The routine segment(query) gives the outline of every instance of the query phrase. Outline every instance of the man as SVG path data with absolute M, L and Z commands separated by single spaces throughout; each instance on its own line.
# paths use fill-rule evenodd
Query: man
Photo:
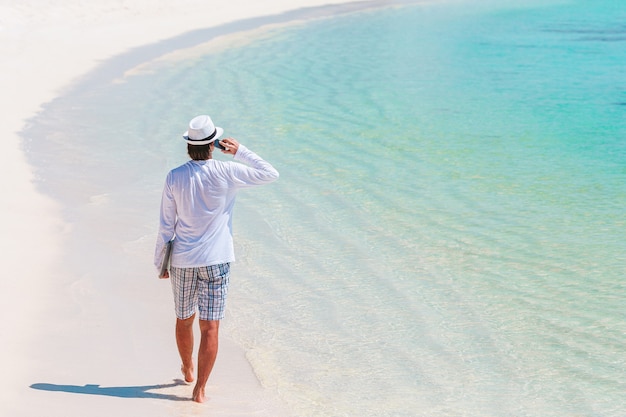
M 223 128 L 215 127 L 209 115 L 200 115 L 190 121 L 188 131 L 183 134 L 191 160 L 168 173 L 163 191 L 160 215 L 160 223 L 155 252 L 155 264 L 159 269 L 164 256 L 166 243 L 174 239 L 169 271 L 164 272 L 163 278 L 171 278 L 177 318 L 176 325 L 176 340 L 182 363 L 181 370 L 187 383 L 194 381 L 194 366 L 192 358 L 194 338 L 192 325 L 198 310 L 201 340 L 198 353 L 197 378 L 193 393 L 193 401 L 205 402 L 205 387 L 217 355 L 219 322 L 223 319 L 230 274 L 230 263 L 235 261 L 232 232 L 232 216 L 236 193 L 240 189 L 269 183 L 278 179 L 279 174 L 271 165 L 233 138 L 219 139 L 223 133 Z M 216 147 L 243 163 L 219 161 L 213 159 L 212 154 Z

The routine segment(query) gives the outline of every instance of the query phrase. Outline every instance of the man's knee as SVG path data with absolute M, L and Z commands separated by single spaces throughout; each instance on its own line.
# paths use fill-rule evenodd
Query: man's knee
M 215 335 L 218 334 L 220 321 L 218 320 L 199 320 L 200 330 L 201 334 L 211 335 Z
M 193 325 L 195 317 L 195 314 L 190 317 L 185 319 L 181 319 L 177 318 L 177 326 L 184 327 L 190 327 Z

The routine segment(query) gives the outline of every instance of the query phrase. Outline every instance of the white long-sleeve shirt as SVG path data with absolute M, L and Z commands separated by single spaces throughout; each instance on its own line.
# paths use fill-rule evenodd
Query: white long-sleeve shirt
M 200 161 L 192 160 L 168 172 L 162 196 L 160 216 L 160 224 L 155 251 L 154 264 L 159 269 L 163 258 L 165 243 L 175 237 L 170 263 L 175 267 L 200 267 L 235 261 L 232 231 L 232 216 L 236 194 L 238 189 L 270 183 L 278 179 L 279 175 L 274 167 L 244 146 L 240 144 L 234 159 L 244 163 L 219 161 L 212 159 Z

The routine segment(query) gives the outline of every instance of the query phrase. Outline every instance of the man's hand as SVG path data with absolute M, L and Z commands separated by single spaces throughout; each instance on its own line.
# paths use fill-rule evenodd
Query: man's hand
M 236 139 L 232 138 L 228 137 L 230 138 L 220 139 L 220 144 L 226 149 L 221 151 L 223 152 L 221 153 L 234 155 L 236 154 L 239 147 L 239 143 Z
M 162 276 L 159 276 L 160 279 L 166 279 L 170 278 L 169 271 L 170 270 L 166 270 Z

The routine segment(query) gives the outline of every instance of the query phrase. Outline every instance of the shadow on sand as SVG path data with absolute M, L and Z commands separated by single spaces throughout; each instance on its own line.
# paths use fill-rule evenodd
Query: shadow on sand
M 57 391 L 81 394 L 98 395 L 125 398 L 143 398 L 160 399 L 174 401 L 191 401 L 191 398 L 186 398 L 170 394 L 163 394 L 150 392 L 148 391 L 169 388 L 181 385 L 186 385 L 185 381 L 176 378 L 173 383 L 156 385 L 119 387 L 102 387 L 96 384 L 88 384 L 83 386 L 71 385 L 61 385 L 45 383 L 36 383 L 31 385 L 30 388 L 39 390 L 50 391 Z

